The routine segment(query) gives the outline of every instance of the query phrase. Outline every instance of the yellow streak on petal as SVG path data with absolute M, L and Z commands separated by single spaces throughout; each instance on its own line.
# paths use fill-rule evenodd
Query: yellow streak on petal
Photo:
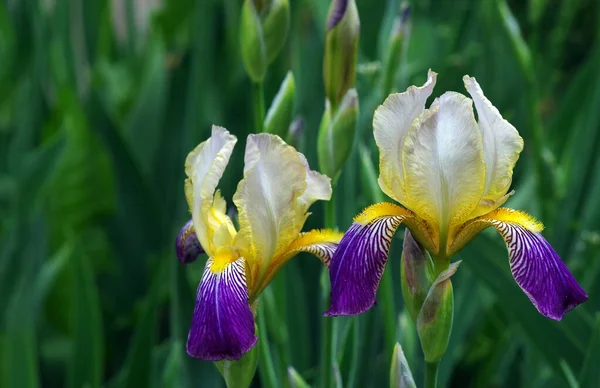
M 481 217 L 483 219 L 488 219 L 495 220 L 503 222 L 519 224 L 532 232 L 537 233 L 542 232 L 544 228 L 543 223 L 539 221 L 532 216 L 526 213 L 521 211 L 508 208 L 501 208 Z
M 524 212 L 508 208 L 499 208 L 489 213 L 477 218 L 473 219 L 462 225 L 448 242 L 448 254 L 452 255 L 459 251 L 479 233 L 486 228 L 500 222 L 505 223 L 517 224 L 527 229 L 532 232 L 537 233 L 541 232 L 544 228 L 543 224 L 532 216 Z
M 419 242 L 429 251 L 437 254 L 439 246 L 439 231 L 425 220 L 417 216 L 411 211 L 395 204 L 383 202 L 372 205 L 366 208 L 354 218 L 354 222 L 365 225 L 381 217 L 402 217 L 404 223 Z
M 364 209 L 361 213 L 354 217 L 354 222 L 360 223 L 364 225 L 380 217 L 385 216 L 414 216 L 413 212 L 392 203 L 382 202 L 368 207 Z
M 212 263 L 210 267 L 210 271 L 216 274 L 220 273 L 230 264 L 237 260 L 237 257 L 228 251 L 224 252 L 220 252 L 214 255 Z
M 283 265 L 300 252 L 308 252 L 313 254 L 323 261 L 331 259 L 318 256 L 320 251 L 319 246 L 324 246 L 328 244 L 336 244 L 340 242 L 344 234 L 340 232 L 329 229 L 324 229 L 320 230 L 313 230 L 302 233 L 295 239 L 292 242 L 284 252 L 273 258 L 262 280 L 257 284 L 249 284 L 251 299 L 259 295 L 266 286 L 270 283 L 277 272 L 281 269 Z
M 291 243 L 286 252 L 295 251 L 301 249 L 306 246 L 325 242 L 338 243 L 343 238 L 344 233 L 330 229 L 317 229 L 307 232 L 303 233 Z

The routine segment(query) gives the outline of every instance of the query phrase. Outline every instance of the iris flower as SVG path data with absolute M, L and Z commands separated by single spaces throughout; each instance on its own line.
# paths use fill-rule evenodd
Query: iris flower
M 430 71 L 426 83 L 421 87 L 410 86 L 404 93 L 390 95 L 374 114 L 374 136 L 380 152 L 380 168 L 379 185 L 384 193 L 401 204 L 381 203 L 370 206 L 357 216 L 342 240 L 330 263 L 331 303 L 327 316 L 359 314 L 374 306 L 377 289 L 385 267 L 393 234 L 403 222 L 413 235 L 433 256 L 437 273 L 447 268 L 451 258 L 480 232 L 491 225 L 503 238 L 508 248 L 510 269 L 515 280 L 541 314 L 559 321 L 564 314 L 587 299 L 587 295 L 554 250 L 542 235 L 543 225 L 525 212 L 501 207 L 513 192 L 508 192 L 512 179 L 513 168 L 523 148 L 523 141 L 514 127 L 506 121 L 487 98 L 474 78 L 466 76 L 462 79 L 471 98 L 455 92 L 446 92 L 426 110 L 425 103 L 435 86 L 437 74 Z M 478 118 L 476 122 L 472 106 L 474 102 Z
M 187 342 L 187 352 L 193 357 L 209 361 L 238 359 L 256 344 L 254 314 L 257 298 L 281 267 L 300 251 L 311 252 L 327 264 L 341 237 L 340 233 L 329 230 L 316 230 L 300 233 L 309 214 L 306 210 L 317 200 L 328 200 L 331 196 L 330 178 L 310 169 L 304 156 L 275 135 L 261 134 L 248 136 L 245 154 L 244 178 L 240 181 L 233 199 L 238 211 L 239 229 L 235 227 L 233 221 L 226 213 L 226 202 L 216 188 L 238 139 L 222 127 L 213 126 L 211 137 L 193 150 L 186 159 L 185 170 L 188 177 L 185 183 L 185 193 L 193 219 L 182 228 L 177 239 L 176 247 L 178 258 L 186 263 L 203 251 L 209 256 L 198 288 L 191 326 Z

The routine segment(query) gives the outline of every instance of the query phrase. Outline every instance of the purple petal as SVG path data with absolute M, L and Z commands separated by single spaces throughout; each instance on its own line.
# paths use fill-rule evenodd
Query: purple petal
M 344 15 L 346 11 L 348 4 L 348 0 L 333 0 L 328 17 L 326 26 L 328 31 L 333 28 L 340 22 Z
M 384 216 L 375 219 L 367 224 L 354 223 L 345 234 L 333 256 L 329 268 L 331 287 L 331 302 L 329 311 L 323 315 L 327 316 L 350 315 L 358 315 L 368 310 L 375 304 L 376 294 L 386 263 L 393 235 L 404 217 L 391 216 Z
M 175 246 L 178 260 L 183 264 L 187 264 L 195 261 L 198 256 L 204 252 L 196 235 L 192 220 L 190 220 L 182 227 L 177 237 Z
M 195 307 L 187 342 L 187 351 L 190 356 L 207 361 L 230 360 L 238 360 L 255 345 L 258 339 L 255 334 L 254 317 L 249 305 L 249 299 L 245 273 L 245 263 L 243 257 L 229 264 L 218 273 L 211 268 L 214 259 L 210 257 L 207 263 L 198 289 Z
M 511 272 L 515 280 L 542 315 L 557 320 L 561 320 L 564 314 L 588 299 L 587 295 L 551 246 L 541 234 L 532 232 L 517 224 L 505 223 L 500 223 L 495 225 L 498 230 L 505 240 L 509 250 Z

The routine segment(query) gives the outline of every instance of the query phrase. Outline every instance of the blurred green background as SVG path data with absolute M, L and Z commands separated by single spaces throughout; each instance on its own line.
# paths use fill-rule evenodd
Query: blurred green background
M 220 186 L 229 204 L 242 171 L 244 136 L 252 131 L 251 84 L 241 64 L 238 37 L 240 0 L 1 0 L 0 11 L 0 387 L 211 387 L 224 385 L 214 365 L 189 358 L 184 349 L 198 280 L 206 257 L 184 268 L 175 258 L 174 238 L 189 215 L 183 194 L 184 156 L 209 135 L 212 123 L 225 126 L 241 139 Z M 441 363 L 440 386 L 515 387 L 600 387 L 600 182 L 600 5 L 597 0 L 461 1 L 412 1 L 411 29 L 393 89 L 401 92 L 411 84 L 423 84 L 428 67 L 439 73 L 435 97 L 450 89 L 463 92 L 462 75 L 476 76 L 490 100 L 525 138 L 525 149 L 515 172 L 510 207 L 529 211 L 546 223 L 546 236 L 589 294 L 589 301 L 556 322 L 541 317 L 511 278 L 504 243 L 492 230 L 480 236 L 454 259 L 465 260 L 454 278 L 455 320 L 449 348 Z M 357 85 L 360 101 L 360 119 L 354 149 L 335 190 L 338 227 L 345 230 L 360 208 L 385 198 L 377 186 L 377 154 L 371 131 L 372 110 L 385 99 L 380 72 L 390 30 L 399 8 L 399 1 L 357 0 L 361 29 Z M 401 342 L 418 383 L 423 369 L 416 331 L 403 311 L 399 279 L 402 232 L 396 234 L 382 290 L 388 302 L 355 319 L 339 318 L 338 381 L 344 386 L 373 387 L 387 384 L 393 343 Z M 321 315 L 320 261 L 301 254 L 281 271 L 264 299 L 270 347 L 281 386 L 288 386 L 287 367 L 291 365 L 312 385 L 318 382 Z M 316 135 L 323 109 L 322 58 L 328 0 L 291 0 L 291 26 L 285 47 L 265 79 L 267 107 L 289 68 L 295 73 L 297 89 L 296 111 L 305 127 L 296 144 L 316 169 Z M 316 204 L 306 229 L 323 226 L 323 204 Z M 262 386 L 259 372 L 253 383 Z

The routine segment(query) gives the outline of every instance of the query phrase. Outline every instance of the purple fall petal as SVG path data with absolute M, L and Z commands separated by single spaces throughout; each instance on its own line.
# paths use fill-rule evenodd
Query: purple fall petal
M 542 315 L 555 320 L 561 320 L 564 314 L 588 299 L 587 295 L 551 246 L 541 234 L 532 232 L 519 225 L 506 223 L 495 226 L 505 240 L 509 250 L 511 272 L 515 280 Z
M 190 356 L 207 361 L 230 360 L 238 360 L 255 345 L 258 339 L 255 334 L 254 317 L 250 309 L 248 292 L 245 275 L 245 263 L 243 257 L 230 264 L 220 272 L 216 273 L 211 270 L 213 259 L 209 258 L 198 289 L 195 307 L 187 342 L 187 351 Z
M 375 303 L 377 290 L 387 261 L 389 250 L 393 235 L 402 221 L 402 217 L 391 217 L 387 216 L 378 218 L 365 225 L 358 223 L 354 223 L 345 234 L 333 256 L 329 268 L 331 287 L 331 302 L 329 311 L 323 314 L 326 316 L 351 315 L 358 315 L 370 309 Z
M 187 264 L 195 261 L 198 256 L 204 252 L 196 235 L 192 220 L 190 220 L 182 227 L 177 237 L 175 247 L 178 260 L 183 264 Z

